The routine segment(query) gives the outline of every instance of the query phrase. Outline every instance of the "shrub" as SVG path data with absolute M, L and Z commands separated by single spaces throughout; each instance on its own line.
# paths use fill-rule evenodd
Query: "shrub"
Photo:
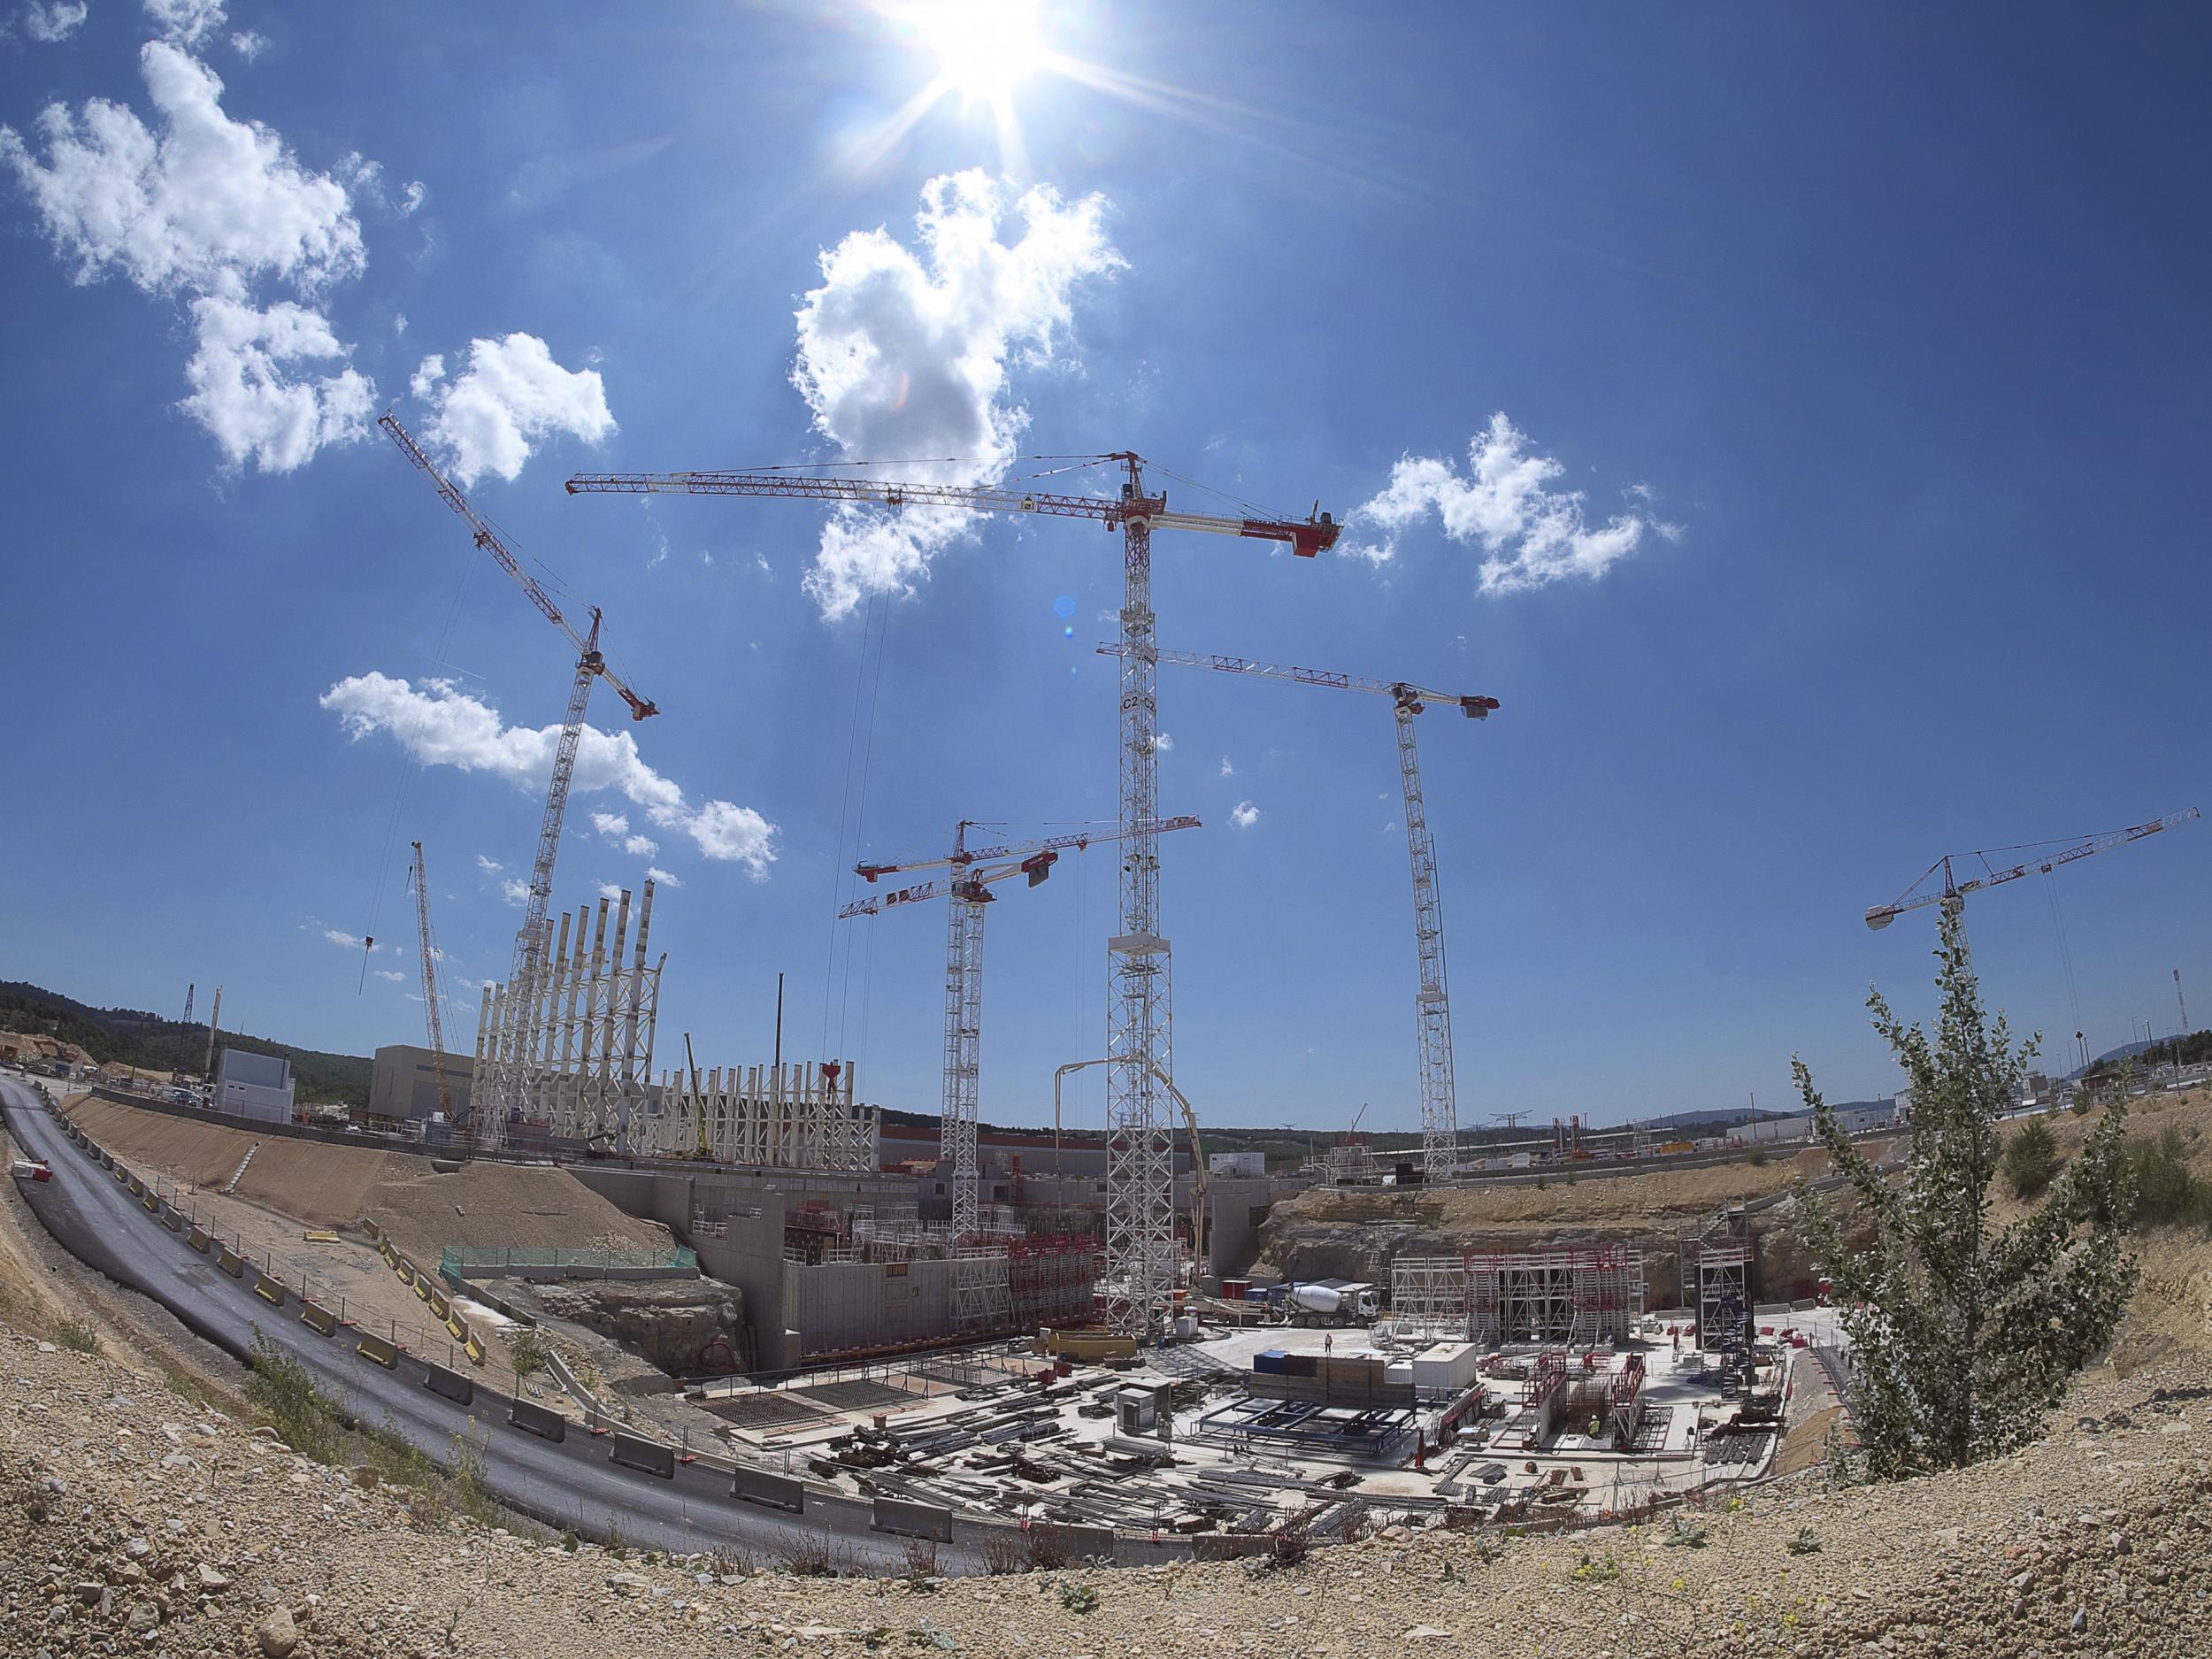
M 1745 1161 L 1753 1167 L 1764 1167 L 1770 1163 L 1770 1154 L 1764 1147 L 1754 1147 L 1747 1154 Z
M 2212 1225 L 2212 1184 L 2195 1176 L 2187 1165 L 2185 1141 L 2177 1127 L 2170 1125 L 2157 1139 L 2139 1138 L 2128 1143 L 2126 1156 L 2134 1186 L 2133 1221 L 2139 1226 L 2188 1225 Z
M 512 1368 L 518 1376 L 527 1376 L 543 1368 L 547 1362 L 546 1348 L 540 1333 L 533 1329 L 526 1329 L 511 1344 Z
M 54 1328 L 55 1340 L 62 1347 L 80 1353 L 96 1353 L 99 1351 L 100 1342 L 96 1329 L 88 1323 L 65 1317 Z
M 1269 1537 L 1269 1558 L 1270 1564 L 1278 1569 L 1288 1569 L 1303 1563 L 1311 1553 L 1311 1534 L 1304 1521 L 1294 1521 L 1280 1527 Z
M 1901 1022 L 1878 990 L 1867 999 L 1874 1024 L 1909 1076 L 1914 1105 L 1902 1180 L 1893 1184 L 1845 1133 L 1801 1060 L 1792 1063 L 1798 1086 L 1838 1172 L 1870 1225 L 1870 1241 L 1855 1244 L 1824 1199 L 1801 1179 L 1794 1189 L 1809 1253 L 1828 1264 L 1857 1366 L 1850 1404 L 1871 1476 L 1884 1479 L 1965 1465 L 2026 1445 L 2075 1374 L 2109 1342 L 2139 1276 L 2121 1229 L 2129 1210 L 2125 1096 L 2112 1105 L 2037 1207 L 2001 1230 L 1990 1226 L 1985 1200 L 1999 1162 L 1998 1122 L 2025 1079 L 2036 1045 L 2014 1046 L 2006 1019 L 1985 1013 L 1957 911 L 1939 918 L 1939 1017 L 1933 1032 Z
M 1061 1603 L 1070 1612 L 1079 1615 L 1087 1615 L 1095 1609 L 1099 1604 L 1098 1593 L 1093 1586 L 1064 1580 L 1060 1586 L 1059 1594 Z
M 1803 1555 L 1819 1552 L 1821 1546 L 1811 1525 L 1801 1526 L 1796 1535 L 1786 1544 L 1786 1549 L 1791 1555 Z
M 340 1436 L 332 1407 L 316 1392 L 311 1378 L 303 1366 L 256 1326 L 251 1350 L 252 1374 L 247 1384 L 247 1402 L 258 1419 L 275 1430 L 287 1444 L 301 1455 L 326 1464 L 336 1460 Z
M 2049 1127 L 2039 1119 L 2031 1121 L 2006 1142 L 1999 1164 L 2015 1196 L 2024 1201 L 2037 1196 L 2047 1187 L 2058 1171 L 2059 1162 L 2056 1141 Z

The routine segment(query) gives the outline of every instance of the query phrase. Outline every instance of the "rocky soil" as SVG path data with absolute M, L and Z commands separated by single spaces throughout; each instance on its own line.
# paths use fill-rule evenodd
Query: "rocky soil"
M 123 1368 L 7 1326 L 0 1338 L 0 1651 L 12 1655 L 122 1654 L 426 1659 L 450 1655 L 591 1659 L 762 1652 L 951 1651 L 994 1655 L 1356 1655 L 1391 1650 L 1596 1659 L 1649 1655 L 2166 1655 L 2212 1651 L 2212 1370 L 2191 1356 L 2128 1380 L 2086 1379 L 2037 1447 L 1978 1469 L 1893 1487 L 1824 1492 L 1819 1470 L 1760 1491 L 1747 1505 L 1696 1517 L 1702 1541 L 1672 1544 L 1670 1523 L 1523 1540 L 1397 1530 L 1275 1569 L 1217 1564 L 1124 1571 L 1078 1568 L 978 1579 L 880 1582 L 798 1577 L 778 1563 L 691 1558 L 668 1563 L 480 1526 L 295 1455 L 263 1431 Z

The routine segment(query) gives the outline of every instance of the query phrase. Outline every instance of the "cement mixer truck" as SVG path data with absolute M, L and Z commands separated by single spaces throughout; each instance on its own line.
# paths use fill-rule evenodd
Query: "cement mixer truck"
M 1380 1316 L 1379 1290 L 1371 1284 L 1332 1279 L 1294 1284 L 1286 1288 L 1283 1307 L 1286 1317 L 1302 1325 L 1371 1324 Z

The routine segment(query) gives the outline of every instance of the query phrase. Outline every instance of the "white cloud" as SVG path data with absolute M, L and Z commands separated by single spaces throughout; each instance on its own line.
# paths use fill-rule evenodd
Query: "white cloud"
M 374 405 L 374 384 L 349 365 L 332 375 L 291 378 L 288 365 L 344 360 L 347 353 L 321 312 L 283 300 L 263 311 L 235 299 L 217 296 L 191 301 L 198 344 L 185 370 L 193 391 L 177 405 L 212 434 L 228 463 L 239 465 L 250 457 L 264 472 L 286 472 L 301 466 L 326 445 L 352 442 L 367 433 Z
M 144 12 L 166 41 L 185 47 L 195 46 L 223 26 L 227 17 L 222 0 L 144 0 Z
M 595 811 L 590 816 L 594 829 L 603 836 L 611 839 L 618 839 L 628 833 L 628 821 L 626 815 Z
M 1221 758 L 1217 775 L 1224 777 L 1234 775 L 1235 770 L 1229 757 L 1224 755 Z
M 357 739 L 388 731 L 418 763 L 490 772 L 534 795 L 541 790 L 560 734 L 558 726 L 528 728 L 504 724 L 496 710 L 444 680 L 426 680 L 419 687 L 403 680 L 373 672 L 341 680 L 321 697 L 321 706 L 339 715 L 347 734 Z M 643 763 L 630 731 L 610 734 L 588 725 L 583 728 L 572 787 L 580 795 L 611 787 L 639 809 L 654 826 L 687 834 L 709 860 L 741 862 L 754 879 L 764 879 L 776 858 L 776 827 L 753 809 L 719 799 L 692 805 L 680 787 Z
M 322 932 L 322 936 L 334 944 L 348 949 L 361 949 L 365 942 L 362 938 L 337 929 L 325 928 Z
M 365 268 L 365 246 L 343 184 L 303 167 L 271 128 L 224 113 L 221 80 L 182 48 L 221 20 L 220 8 L 173 1 L 148 6 L 171 39 L 147 42 L 140 59 L 159 131 L 123 105 L 96 97 L 76 112 L 51 104 L 37 118 L 48 156 L 41 163 L 14 129 L 0 125 L 0 160 L 30 197 L 47 236 L 81 285 L 116 272 L 148 295 L 190 294 L 196 347 L 186 371 L 193 392 L 179 404 L 215 437 L 227 463 L 290 472 L 325 446 L 364 437 L 376 394 L 373 381 L 348 365 L 329 375 L 292 377 L 302 362 L 340 364 L 349 354 L 319 310 L 286 299 L 261 309 L 250 289 L 263 277 L 288 283 L 305 300 Z
M 387 970 L 374 970 L 375 977 L 392 982 L 401 982 L 407 977 L 400 972 Z
M 529 883 L 518 877 L 511 877 L 503 879 L 501 885 L 502 898 L 510 904 L 520 906 L 527 902 L 529 892 Z
M 681 882 L 675 875 L 656 866 L 649 866 L 645 877 L 658 885 L 672 887 L 680 887 Z
M 23 19 L 26 31 L 33 40 L 46 43 L 57 43 L 66 40 L 82 25 L 88 14 L 88 5 L 81 0 L 73 4 L 66 0 L 29 0 Z
M 1240 829 L 1249 828 L 1257 822 L 1261 815 L 1259 810 L 1250 800 L 1241 801 L 1232 811 L 1231 818 L 1234 826 Z
M 1152 741 L 1155 750 L 1158 752 L 1165 752 L 1172 750 L 1174 744 L 1171 734 L 1164 732 L 1155 733 Z
M 420 209 L 426 198 L 426 186 L 422 180 L 414 180 L 407 183 L 403 188 L 403 197 L 398 210 L 403 217 L 411 216 Z
M 618 885 L 611 882 L 603 882 L 599 884 L 597 891 L 600 897 L 609 900 L 618 900 L 622 891 Z
M 206 66 L 173 45 L 152 41 L 142 48 L 140 63 L 163 129 L 157 136 L 125 106 L 96 97 L 75 117 L 61 104 L 49 104 L 37 119 L 51 159 L 41 166 L 12 128 L 0 127 L 0 154 L 33 200 L 58 254 L 76 261 L 76 281 L 88 283 L 115 267 L 150 294 L 185 288 L 222 292 L 264 273 L 293 281 L 307 293 L 359 273 L 365 262 L 360 227 L 337 180 L 301 168 L 277 134 L 259 123 L 232 120 L 221 109 L 222 81 Z
M 757 569 L 772 579 L 773 575 L 773 567 L 764 555 L 756 554 L 754 562 Z
M 232 34 L 230 42 L 234 50 L 249 63 L 255 61 L 267 50 L 271 43 L 267 36 L 254 31 L 242 31 Z
M 496 340 L 478 338 L 471 342 L 467 366 L 449 384 L 443 383 L 447 367 L 442 356 L 426 357 L 411 381 L 411 391 L 434 409 L 426 434 L 449 457 L 454 476 L 465 488 L 488 472 L 509 481 L 517 477 L 541 439 L 563 432 L 595 444 L 617 428 L 605 398 L 603 382 L 596 370 L 567 371 L 555 362 L 544 340 L 518 331 Z
M 1486 595 L 1524 591 L 1571 577 L 1594 580 L 1636 549 L 1651 522 L 1632 511 L 1594 526 L 1586 519 L 1583 492 L 1548 488 L 1565 470 L 1555 457 L 1531 452 L 1526 436 L 1499 411 L 1471 442 L 1468 472 L 1462 476 L 1448 459 L 1406 456 L 1394 466 L 1388 486 L 1352 514 L 1353 527 L 1375 532 L 1379 539 L 1345 549 L 1379 564 L 1394 557 L 1401 532 L 1434 511 L 1448 538 L 1480 546 L 1479 587 Z
M 396 335 L 403 336 L 409 326 L 407 316 L 403 312 L 396 312 L 394 319 L 394 331 Z
M 1079 285 L 1125 265 L 1102 231 L 1105 200 L 1094 194 L 1071 204 L 1044 185 L 1021 194 L 975 170 L 933 178 L 923 188 L 915 251 L 881 228 L 851 233 L 820 256 L 823 285 L 809 292 L 797 315 L 798 349 L 790 380 L 809 403 L 816 427 L 850 457 L 912 464 L 904 472 L 910 480 L 973 485 L 1002 479 L 1028 419 L 1025 408 L 1008 397 L 1009 366 L 1044 366 L 1062 349 Z M 814 565 L 803 584 L 829 618 L 843 616 L 871 594 L 910 592 L 935 554 L 974 528 L 971 514 L 909 508 L 899 516 L 845 505 L 826 525 Z M 1017 241 L 1001 241 L 1000 225 L 1012 216 L 1023 223 Z
M 651 857 L 657 856 L 659 849 L 658 843 L 650 838 L 642 834 L 633 834 L 625 838 L 622 844 L 625 852 L 634 856 Z
M 477 857 L 476 862 L 480 871 L 488 875 L 497 875 L 503 867 L 502 864 L 480 854 Z

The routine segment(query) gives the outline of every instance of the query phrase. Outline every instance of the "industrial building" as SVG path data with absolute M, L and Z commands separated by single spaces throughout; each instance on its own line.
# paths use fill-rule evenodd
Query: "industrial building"
M 211 1109 L 236 1117 L 288 1123 L 294 1118 L 295 1087 L 289 1060 L 225 1048 L 219 1052 L 211 1093 Z
M 474 1063 L 472 1055 L 438 1054 L 426 1047 L 395 1043 L 374 1050 L 369 1103 L 361 1116 L 371 1126 L 398 1131 L 429 1122 L 441 1110 L 441 1081 L 442 1077 L 451 1122 L 465 1119 L 469 1113 Z

